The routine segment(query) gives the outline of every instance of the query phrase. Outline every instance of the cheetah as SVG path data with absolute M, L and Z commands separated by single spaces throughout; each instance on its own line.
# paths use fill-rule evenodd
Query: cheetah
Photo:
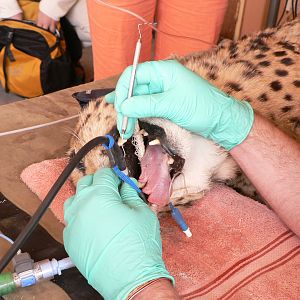
M 179 62 L 217 87 L 237 99 L 248 101 L 256 112 L 267 118 L 299 142 L 300 139 L 300 18 L 276 28 L 269 28 L 256 34 L 245 36 L 238 41 L 224 40 L 217 47 L 207 51 L 196 53 L 182 57 L 174 56 Z M 166 180 L 166 186 L 172 191 L 166 196 L 157 194 L 153 197 L 171 197 L 171 201 L 177 205 L 189 204 L 193 201 L 200 198 L 211 189 L 215 182 L 222 182 L 231 186 L 244 195 L 256 199 L 260 199 L 254 188 L 227 151 L 213 142 L 202 137 L 193 134 L 166 120 L 158 118 L 139 119 L 140 130 L 136 131 L 133 137 L 124 144 L 126 155 L 126 161 L 130 176 L 140 179 L 141 184 L 146 184 L 143 190 L 151 197 L 154 192 L 150 189 L 145 176 L 159 178 L 159 165 L 155 165 L 155 159 L 167 166 L 171 180 Z M 106 103 L 103 97 L 90 102 L 82 111 L 70 142 L 69 157 L 77 153 L 82 146 L 94 137 L 111 133 L 116 140 L 120 137 L 116 127 L 116 113 L 112 105 Z M 84 175 L 93 173 L 100 168 L 109 166 L 109 161 L 104 149 L 99 147 L 84 157 L 71 176 L 74 185 Z M 148 149 L 155 149 L 153 156 L 149 155 Z

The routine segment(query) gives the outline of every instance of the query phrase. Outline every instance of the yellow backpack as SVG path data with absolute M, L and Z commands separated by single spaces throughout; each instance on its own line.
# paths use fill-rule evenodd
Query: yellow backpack
M 3 19 L 0 23 L 0 82 L 7 92 L 12 92 L 23 97 L 31 98 L 59 90 L 73 85 L 75 76 L 74 69 L 70 58 L 66 50 L 66 45 L 59 25 L 55 33 L 49 31 L 35 25 L 31 20 L 36 20 L 36 16 L 38 11 L 38 3 L 28 0 L 20 1 L 25 21 L 21 21 L 9 19 Z

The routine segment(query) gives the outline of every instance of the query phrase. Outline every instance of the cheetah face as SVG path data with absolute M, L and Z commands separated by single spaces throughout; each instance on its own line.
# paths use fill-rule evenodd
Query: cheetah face
M 140 131 L 135 133 L 132 138 L 123 145 L 126 153 L 125 158 L 129 176 L 136 178 L 145 194 L 148 195 L 148 201 L 157 205 L 161 208 L 168 204 L 170 200 L 175 204 L 184 204 L 201 197 L 211 186 L 213 181 L 224 181 L 234 177 L 236 165 L 226 151 L 205 138 L 193 134 L 167 120 L 158 118 L 148 118 L 139 120 Z M 116 125 L 116 114 L 112 105 L 106 103 L 104 99 L 100 98 L 96 101 L 91 101 L 81 114 L 79 121 L 71 139 L 71 146 L 68 153 L 71 157 L 87 142 L 97 136 L 111 134 L 116 141 L 120 138 Z M 100 167 L 110 167 L 109 161 L 105 151 L 101 146 L 90 151 L 82 160 L 70 177 L 75 185 L 82 176 L 96 172 Z
M 140 159 L 141 163 L 141 173 L 138 180 L 145 194 L 149 196 L 148 201 L 161 207 L 163 207 L 169 203 L 170 199 L 176 204 L 183 204 L 202 197 L 204 193 L 210 189 L 213 182 L 218 181 L 224 181 L 234 177 L 236 170 L 236 164 L 225 150 L 208 140 L 185 130 L 170 121 L 158 118 L 142 119 L 139 123 L 143 137 L 143 144 L 145 151 Z M 140 145 L 135 143 L 137 149 Z

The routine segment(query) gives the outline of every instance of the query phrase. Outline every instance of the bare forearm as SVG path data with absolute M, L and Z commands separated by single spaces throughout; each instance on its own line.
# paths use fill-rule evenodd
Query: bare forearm
M 292 230 L 300 237 L 300 144 L 289 137 L 264 118 L 256 114 L 252 130 L 244 142 L 234 148 L 230 152 L 231 154 L 254 185 L 263 198 L 267 201 L 272 208 L 285 223 Z
M 134 295 L 128 297 L 128 299 L 135 300 L 147 300 L 151 299 L 164 300 L 179 300 L 180 298 L 177 292 L 170 281 L 171 280 L 165 279 L 167 278 L 162 278 L 158 280 L 147 286 L 136 293 L 136 294 L 133 292 Z

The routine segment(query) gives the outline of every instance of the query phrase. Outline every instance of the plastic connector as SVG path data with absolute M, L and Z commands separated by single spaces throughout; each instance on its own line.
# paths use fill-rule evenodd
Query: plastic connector
M 170 201 L 169 206 L 171 210 L 172 217 L 174 218 L 176 222 L 180 227 L 187 237 L 189 238 L 193 235 L 192 234 L 184 219 L 182 215 L 178 209 L 174 207 L 174 206 Z

